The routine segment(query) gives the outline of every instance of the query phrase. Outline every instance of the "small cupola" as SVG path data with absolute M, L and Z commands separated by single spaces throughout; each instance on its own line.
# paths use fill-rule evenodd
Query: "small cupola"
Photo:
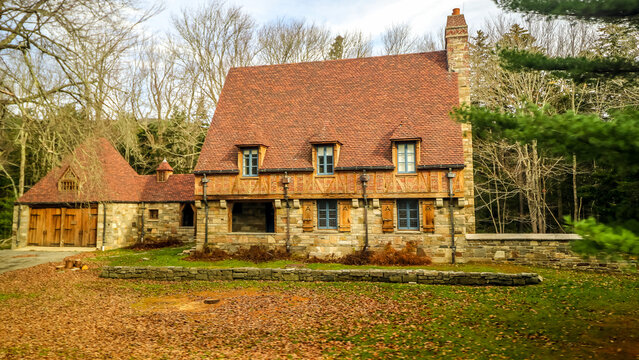
M 173 169 L 169 164 L 166 159 L 164 159 L 157 168 L 156 171 L 156 178 L 157 182 L 163 182 L 167 181 L 169 177 L 173 174 Z

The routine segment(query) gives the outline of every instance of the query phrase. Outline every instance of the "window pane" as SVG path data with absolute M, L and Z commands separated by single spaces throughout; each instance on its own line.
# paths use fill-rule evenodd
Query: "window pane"
M 407 163 L 406 166 L 405 172 L 415 172 L 415 166 L 414 162 L 410 163 Z
M 334 155 L 333 154 L 333 147 L 331 146 L 327 146 L 323 148 L 325 148 L 325 155 L 330 156 Z

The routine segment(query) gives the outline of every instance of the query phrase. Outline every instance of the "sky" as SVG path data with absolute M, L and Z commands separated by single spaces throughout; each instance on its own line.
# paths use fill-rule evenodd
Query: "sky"
M 380 36 L 385 29 L 395 24 L 409 23 L 416 35 L 430 33 L 437 36 L 445 24 L 446 16 L 451 14 L 453 8 L 459 7 L 465 16 L 471 32 L 489 19 L 501 13 L 492 0 L 314 0 L 226 0 L 227 4 L 240 6 L 260 24 L 264 24 L 280 18 L 302 18 L 320 25 L 324 25 L 337 33 L 347 30 L 359 30 L 372 36 L 374 43 L 378 43 Z M 150 31 L 166 31 L 172 15 L 177 15 L 183 7 L 196 7 L 211 0 L 191 0 L 187 1 L 163 0 L 164 11 L 151 20 L 148 25 Z

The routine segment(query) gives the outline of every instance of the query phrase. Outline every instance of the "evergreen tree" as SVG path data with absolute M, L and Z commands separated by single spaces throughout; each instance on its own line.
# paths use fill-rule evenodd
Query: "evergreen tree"
M 344 54 L 343 55 L 344 51 L 343 45 L 344 39 L 342 36 L 338 35 L 331 46 L 329 53 L 329 59 L 332 60 L 342 59 Z

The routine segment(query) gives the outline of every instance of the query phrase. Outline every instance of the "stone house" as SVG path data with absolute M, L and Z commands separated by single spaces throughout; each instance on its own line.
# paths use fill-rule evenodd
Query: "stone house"
M 466 233 L 474 233 L 474 216 L 471 129 L 451 119 L 450 110 L 469 100 L 469 53 L 467 24 L 456 8 L 446 21 L 446 51 L 316 62 L 235 68 L 229 72 L 195 170 L 195 193 L 197 213 L 197 247 L 213 246 L 231 251 L 252 245 L 284 246 L 293 252 L 315 256 L 343 255 L 362 248 L 377 249 L 389 243 L 400 249 L 407 241 L 415 241 L 419 250 L 442 262 L 463 254 Z
M 468 125 L 456 123 L 449 114 L 454 107 L 470 102 L 468 29 L 464 17 L 456 8 L 447 19 L 445 51 L 267 66 L 233 68 L 229 72 L 194 173 L 176 176 L 166 161 L 159 165 L 156 175 L 139 176 L 106 140 L 99 140 L 97 146 L 82 146 L 60 167 L 52 171 L 17 201 L 14 218 L 15 246 L 33 245 L 119 247 L 147 236 L 177 236 L 186 240 L 194 238 L 198 248 L 213 246 L 232 251 L 253 245 L 281 247 L 297 253 L 315 256 L 343 255 L 362 248 L 377 249 L 389 243 L 400 249 L 410 240 L 437 262 L 448 262 L 455 255 L 463 262 L 465 235 L 474 232 L 474 211 L 471 130 Z M 88 148 L 98 151 L 93 171 L 82 153 Z
M 194 174 L 173 174 L 173 170 L 165 160 L 158 167 L 155 175 L 139 175 L 106 139 L 98 139 L 83 144 L 63 160 L 62 164 L 51 171 L 20 198 L 14 208 L 14 236 L 13 247 L 36 246 L 51 246 L 92 247 L 107 249 L 126 246 L 148 237 L 162 238 L 172 237 L 191 242 L 195 235 Z

